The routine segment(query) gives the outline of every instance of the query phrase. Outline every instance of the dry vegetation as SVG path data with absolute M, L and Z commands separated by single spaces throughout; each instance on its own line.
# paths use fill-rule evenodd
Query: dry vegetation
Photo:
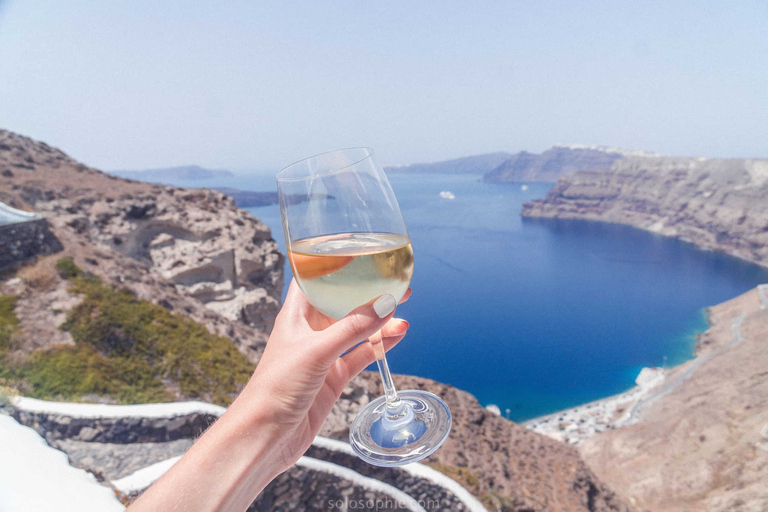
M 252 372 L 252 365 L 227 338 L 213 335 L 202 325 L 180 315 L 173 314 L 160 306 L 137 298 L 126 290 L 119 290 L 104 284 L 96 277 L 82 271 L 71 258 L 65 257 L 22 269 L 20 277 L 29 285 L 51 287 L 60 278 L 68 280 L 70 293 L 82 296 L 82 301 L 67 313 L 67 319 L 60 329 L 70 332 L 75 346 L 59 346 L 26 354 L 16 352 L 15 340 L 19 339 L 19 322 L 15 310 L 18 298 L 0 294 L 0 377 L 13 380 L 24 394 L 38 398 L 76 400 L 88 397 L 125 403 L 164 401 L 182 398 L 202 399 L 227 405 L 244 386 Z

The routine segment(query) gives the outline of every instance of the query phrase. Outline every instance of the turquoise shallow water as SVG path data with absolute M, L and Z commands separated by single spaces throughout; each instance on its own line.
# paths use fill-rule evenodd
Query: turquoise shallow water
M 696 334 L 707 328 L 704 308 L 735 296 L 768 279 L 767 271 L 721 254 L 702 251 L 690 245 L 627 227 L 579 221 L 552 221 L 524 219 L 519 215 L 523 201 L 545 195 L 551 185 L 530 183 L 527 192 L 518 184 L 482 184 L 478 176 L 394 175 L 391 180 L 409 228 L 415 252 L 414 296 L 397 313 L 411 322 L 410 334 L 388 357 L 393 372 L 413 374 L 449 383 L 475 394 L 483 405 L 495 403 L 503 410 L 509 407 L 511 419 L 520 421 L 624 391 L 632 386 L 641 367 L 678 364 L 692 357 Z M 217 185 L 256 190 L 275 190 L 273 177 L 236 178 Z M 278 207 L 251 208 L 251 212 L 271 226 L 275 237 L 284 249 Z M 455 201 L 438 197 L 441 190 L 453 191 Z

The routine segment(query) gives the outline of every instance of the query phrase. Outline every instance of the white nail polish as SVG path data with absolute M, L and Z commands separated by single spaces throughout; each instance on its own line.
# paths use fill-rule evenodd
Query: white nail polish
M 376 313 L 380 318 L 384 318 L 394 311 L 396 304 L 396 300 L 392 295 L 386 294 L 380 297 L 374 302 L 373 307 Z

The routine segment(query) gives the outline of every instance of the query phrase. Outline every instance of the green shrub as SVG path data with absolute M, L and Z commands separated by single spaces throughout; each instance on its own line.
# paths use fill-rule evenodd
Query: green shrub
M 83 273 L 81 269 L 75 264 L 72 257 L 67 256 L 62 258 L 58 259 L 56 263 L 56 269 L 60 276 L 64 279 L 72 279 L 79 276 Z
M 459 483 L 476 496 L 479 491 L 480 485 L 480 481 L 476 475 L 467 468 L 450 465 L 437 462 L 428 462 L 427 465 L 440 472 L 448 476 Z
M 86 395 L 110 397 L 122 403 L 136 403 L 171 400 L 175 398 L 201 399 L 224 405 L 228 404 L 247 382 L 253 370 L 251 363 L 236 348 L 229 339 L 211 334 L 204 326 L 188 318 L 171 313 L 162 307 L 137 298 L 128 291 L 115 289 L 102 283 L 94 276 L 83 273 L 69 257 L 57 261 L 57 270 L 71 280 L 71 291 L 84 295 L 82 302 L 71 311 L 62 329 L 70 331 L 76 346 L 59 347 L 33 353 L 21 363 L 12 364 L 2 351 L 10 342 L 0 335 L 0 376 L 20 380 L 26 393 L 36 398 L 76 400 Z M 13 314 L 13 299 L 0 296 L 0 327 L 14 328 L 18 322 Z
M 161 381 L 153 373 L 150 365 L 121 358 L 112 358 L 106 357 L 89 347 L 82 346 L 66 347 L 35 353 L 26 363 L 21 374 L 30 389 L 29 395 L 36 398 L 74 400 L 86 395 L 110 397 L 121 403 L 138 403 L 164 401 L 169 401 L 174 398 L 164 387 Z
M 10 347 L 12 337 L 16 331 L 19 323 L 14 311 L 16 302 L 16 298 L 8 295 L 0 295 L 0 357 L 3 357 Z

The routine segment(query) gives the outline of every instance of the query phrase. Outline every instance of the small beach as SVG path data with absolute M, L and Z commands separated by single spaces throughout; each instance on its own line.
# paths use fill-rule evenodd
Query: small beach
M 636 416 L 632 414 L 634 408 L 644 400 L 653 395 L 664 383 L 669 371 L 661 368 L 643 368 L 636 379 L 636 386 L 623 393 L 587 403 L 582 405 L 530 420 L 522 424 L 528 429 L 566 443 L 576 445 L 598 432 L 621 427 L 636 421 Z

